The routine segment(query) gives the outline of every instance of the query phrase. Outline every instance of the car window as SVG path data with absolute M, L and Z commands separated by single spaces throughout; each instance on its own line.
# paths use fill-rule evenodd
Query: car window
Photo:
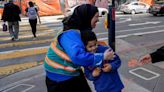
M 125 2 L 127 3 L 123 3 L 126 5 L 130 4 L 130 2 Z
M 4 4 L 7 2 L 4 0 L 0 0 L 0 8 L 4 8 Z
M 138 5 L 138 3 L 134 3 L 131 5 Z
M 164 4 L 164 0 L 155 0 L 155 4 Z
M 146 5 L 142 3 L 139 3 L 140 6 L 142 6 L 146 7 Z

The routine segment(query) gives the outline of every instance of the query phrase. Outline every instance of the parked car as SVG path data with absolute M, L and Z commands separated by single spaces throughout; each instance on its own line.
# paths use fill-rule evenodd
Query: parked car
M 76 7 L 80 5 L 76 5 L 67 9 L 66 10 L 66 16 L 67 16 L 71 15 Z M 108 13 L 108 9 L 104 8 L 102 8 L 98 7 L 99 15 L 99 16 L 106 15 L 104 14 Z
M 151 5 L 148 11 L 149 13 L 155 15 L 153 16 L 157 16 L 157 14 L 164 14 L 164 0 L 160 0 L 162 1 L 156 1 L 154 5 Z
M 148 10 L 150 6 L 148 4 L 138 1 L 134 1 L 132 2 L 127 2 L 121 5 L 120 10 L 121 12 L 126 13 L 136 14 L 137 13 L 146 13 Z

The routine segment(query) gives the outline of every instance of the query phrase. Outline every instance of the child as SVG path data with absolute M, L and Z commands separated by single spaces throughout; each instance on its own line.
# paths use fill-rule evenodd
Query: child
M 124 87 L 122 82 L 121 81 L 118 73 L 117 70 L 120 66 L 121 65 L 121 61 L 118 55 L 116 55 L 111 49 L 111 54 L 110 56 L 111 60 L 107 61 L 102 61 L 105 63 L 101 66 L 95 67 L 84 67 L 85 74 L 88 79 L 92 81 L 93 81 L 95 88 L 96 92 L 121 92 L 121 91 Z M 95 34 L 93 33 L 95 32 L 89 31 L 85 31 L 81 33 L 81 38 L 86 48 L 86 50 L 92 53 L 98 53 L 102 52 L 101 53 L 105 51 L 107 49 L 111 47 L 109 47 L 97 44 L 97 39 Z

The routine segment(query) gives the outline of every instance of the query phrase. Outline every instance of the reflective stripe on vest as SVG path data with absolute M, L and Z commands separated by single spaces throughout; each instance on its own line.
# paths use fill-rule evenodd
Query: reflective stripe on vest
M 69 57 L 69 56 L 64 53 L 64 52 L 60 50 L 56 47 L 56 43 L 54 42 L 52 42 L 51 45 L 52 50 L 59 56 L 63 59 L 69 62 L 72 62 Z
M 76 72 L 76 69 L 73 68 L 69 66 L 64 66 L 58 63 L 57 63 L 54 61 L 50 59 L 46 56 L 45 60 L 47 64 L 51 66 L 56 69 L 61 69 L 71 72 Z

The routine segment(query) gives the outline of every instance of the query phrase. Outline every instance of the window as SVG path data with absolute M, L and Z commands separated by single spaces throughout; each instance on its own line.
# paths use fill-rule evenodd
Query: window
M 0 8 L 4 8 L 4 4 L 7 2 L 4 0 L 0 0 Z
M 138 3 L 134 3 L 131 5 L 138 5 Z

